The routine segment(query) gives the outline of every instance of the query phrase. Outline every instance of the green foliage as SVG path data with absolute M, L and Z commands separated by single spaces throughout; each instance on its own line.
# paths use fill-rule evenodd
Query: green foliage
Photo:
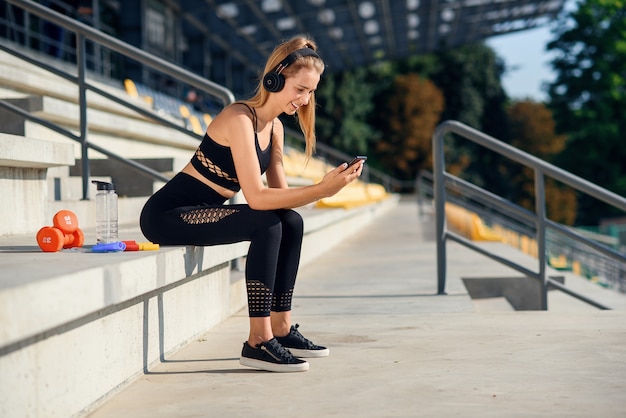
M 508 130 L 505 106 L 508 98 L 501 85 L 500 79 L 504 71 L 504 66 L 492 49 L 482 43 L 478 43 L 440 52 L 437 57 L 438 65 L 431 78 L 444 94 L 446 106 L 441 120 L 457 120 L 499 139 L 506 139 Z M 447 140 L 446 147 L 447 165 L 449 170 L 495 193 L 504 194 L 508 188 L 506 181 L 495 168 L 502 163 L 502 157 L 468 141 L 458 141 Z
M 476 43 L 458 48 L 442 51 L 437 55 L 438 63 L 437 70 L 430 75 L 432 79 L 438 87 L 443 90 L 446 100 L 446 108 L 443 115 L 443 119 L 454 119 L 480 130 L 482 130 L 486 117 L 502 116 L 502 113 L 498 115 L 485 115 L 490 101 L 498 98 L 503 105 L 505 97 L 500 80 L 504 70 L 503 65 L 499 60 L 492 49 L 481 43 Z
M 428 139 L 430 150 L 433 131 L 437 123 L 447 119 L 459 120 L 477 129 L 486 129 L 488 133 L 498 137 L 506 130 L 506 118 L 504 107 L 506 96 L 500 84 L 500 76 L 504 68 L 491 49 L 481 43 L 435 54 L 414 56 L 405 60 L 382 66 L 370 72 L 370 80 L 379 88 L 375 98 L 376 108 L 369 121 L 379 134 L 376 151 L 381 155 L 380 167 L 388 172 L 406 179 L 411 179 L 421 168 L 431 168 L 430 158 L 422 158 L 427 149 L 422 147 L 418 154 L 408 138 L 403 142 L 396 137 L 401 131 L 394 119 L 405 118 L 403 124 L 404 134 L 408 135 L 406 129 L 420 125 L 420 133 L 412 133 Z M 446 152 L 448 170 L 457 174 L 463 173 L 482 185 L 502 181 L 493 168 L 493 155 L 482 154 L 480 148 L 466 141 L 462 143 L 448 144 Z M 418 75 L 423 79 L 430 79 L 443 94 L 445 107 L 437 122 L 431 123 L 432 113 L 424 112 L 413 114 L 414 122 L 399 114 L 396 107 L 409 108 L 414 107 L 402 93 L 398 84 L 399 76 Z M 402 104 L 394 105 L 393 100 L 400 100 Z M 410 169 L 407 163 L 414 164 Z M 392 158 L 392 151 L 397 158 Z
M 368 165 L 381 169 L 403 180 L 412 180 L 420 169 L 431 167 L 430 147 L 434 129 L 439 122 L 448 119 L 458 120 L 501 139 L 507 131 L 506 114 L 504 108 L 507 98 L 500 82 L 504 67 L 490 48 L 483 44 L 474 44 L 436 54 L 416 55 L 402 61 L 384 63 L 368 69 L 359 69 L 337 74 L 325 74 L 316 96 L 319 104 L 317 129 L 319 140 L 348 153 L 365 153 L 369 155 Z M 464 140 L 464 143 L 450 144 L 445 154 L 449 156 L 448 169 L 484 186 L 489 185 L 491 191 L 506 190 L 502 177 L 497 172 L 498 157 Z M 438 97 L 442 92 L 445 108 L 440 111 Z M 422 81 L 415 82 L 417 75 Z M 411 109 L 413 113 L 402 113 Z M 410 132 L 416 128 L 420 132 Z M 424 84 L 414 89 L 420 83 Z
M 626 149 L 623 145 L 623 136 L 626 131 L 626 3 L 620 0 L 583 0 L 576 11 L 564 17 L 555 30 L 556 39 L 547 45 L 549 50 L 559 53 L 551 64 L 558 77 L 549 86 L 550 105 L 557 125 L 557 131 L 568 135 L 566 148 L 556 161 L 560 166 L 603 187 L 626 196 Z M 580 196 L 577 224 L 596 224 L 603 217 L 615 214 L 588 196 Z
M 367 122 L 367 117 L 374 109 L 373 97 L 376 89 L 365 81 L 368 73 L 366 69 L 360 68 L 355 70 L 337 74 L 325 75 L 319 89 L 316 93 L 318 104 L 317 132 L 320 141 L 351 154 L 367 154 L 376 134 Z

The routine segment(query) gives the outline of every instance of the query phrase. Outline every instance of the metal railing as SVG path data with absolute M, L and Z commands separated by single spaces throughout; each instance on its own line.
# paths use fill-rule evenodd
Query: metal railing
M 621 263 L 626 263 L 626 256 L 605 245 L 589 239 L 572 229 L 548 219 L 546 215 L 545 176 L 550 177 L 580 192 L 585 193 L 618 209 L 626 211 L 626 198 L 618 195 L 474 129 L 456 121 L 445 121 L 437 127 L 433 135 L 434 198 L 435 202 L 437 258 L 438 281 L 437 286 L 438 294 L 445 294 L 446 276 L 446 240 L 450 239 L 505 265 L 541 283 L 542 287 L 540 306 L 547 311 L 547 293 L 550 287 L 558 289 L 578 299 L 601 309 L 609 308 L 587 297 L 568 288 L 561 283 L 548 277 L 547 270 L 546 233 L 549 228 L 570 239 L 583 244 L 611 259 Z M 537 244 L 538 272 L 533 271 L 512 261 L 492 253 L 446 228 L 445 215 L 445 204 L 448 199 L 446 193 L 446 184 L 452 184 L 496 207 L 507 216 L 513 219 L 519 219 L 522 223 L 534 226 Z M 449 133 L 453 133 L 504 156 L 534 170 L 535 202 L 535 212 L 528 211 L 502 198 L 450 174 L 445 171 L 444 136 Z
M 499 229 L 495 233 L 509 235 L 500 237 L 508 244 L 527 252 L 532 252 L 532 248 L 521 248 L 524 236 L 530 239 L 535 236 L 535 227 L 534 216 L 532 212 L 507 201 L 507 210 L 501 210 L 498 204 L 493 204 L 494 195 L 476 188 L 473 184 L 444 173 L 446 191 L 446 202 L 452 203 L 478 215 L 486 226 Z M 571 270 L 603 287 L 610 288 L 626 294 L 626 264 L 598 252 L 582 243 L 573 240 L 549 228 L 546 235 L 546 252 L 557 263 L 560 270 Z M 433 176 L 431 172 L 422 170 L 416 181 L 418 212 L 421 219 L 425 214 L 425 206 L 432 204 L 433 194 Z M 599 242 L 624 254 L 624 248 L 617 245 L 618 238 L 595 233 L 591 234 L 582 228 L 573 228 L 578 234 L 595 242 Z M 498 196 L 495 200 L 501 200 Z
M 61 126 L 37 117 L 1 99 L 0 106 L 29 120 L 42 125 L 81 144 L 81 163 L 83 199 L 89 199 L 89 165 L 88 150 L 92 149 L 117 160 L 144 175 L 165 182 L 170 179 L 144 165 L 120 156 L 89 142 L 87 135 L 88 128 L 87 111 L 87 94 L 88 90 L 126 107 L 140 114 L 167 126 L 181 131 L 192 136 L 196 135 L 162 117 L 155 113 L 137 106 L 128 101 L 115 96 L 86 81 L 87 65 L 86 40 L 140 63 L 147 67 L 185 83 L 200 91 L 219 98 L 225 106 L 235 101 L 233 93 L 226 88 L 203 78 L 193 73 L 97 30 L 85 24 L 65 16 L 30 0 L 6 0 L 6 2 L 21 8 L 25 11 L 60 26 L 76 35 L 76 56 L 77 76 L 61 70 L 46 63 L 1 45 L 0 49 L 49 71 L 77 85 L 78 89 L 79 119 L 79 135 L 74 134 Z

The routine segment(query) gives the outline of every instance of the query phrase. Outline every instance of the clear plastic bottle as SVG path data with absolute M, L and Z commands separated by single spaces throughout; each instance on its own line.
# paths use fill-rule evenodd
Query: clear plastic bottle
M 91 182 L 97 185 L 96 204 L 96 239 L 98 244 L 103 243 L 118 242 L 118 196 L 115 190 L 115 185 L 111 183 L 96 181 Z

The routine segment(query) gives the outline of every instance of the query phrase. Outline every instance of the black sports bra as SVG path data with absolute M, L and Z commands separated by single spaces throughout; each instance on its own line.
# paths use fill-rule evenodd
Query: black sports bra
M 205 135 L 200 145 L 191 159 L 191 164 L 203 177 L 212 182 L 231 191 L 238 192 L 240 188 L 230 147 L 220 145 L 205 133 Z M 258 139 L 257 128 L 257 116 L 254 109 L 246 104 L 239 102 L 250 110 L 253 116 L 253 125 L 255 136 L 255 145 L 261 171 L 262 175 L 267 169 L 270 162 L 273 137 L 274 122 L 272 122 L 272 127 L 269 144 L 265 150 L 261 150 Z

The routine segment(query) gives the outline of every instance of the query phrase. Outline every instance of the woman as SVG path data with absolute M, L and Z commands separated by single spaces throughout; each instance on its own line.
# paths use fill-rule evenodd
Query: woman
M 352 165 L 342 164 L 326 174 L 319 183 L 304 187 L 288 188 L 283 167 L 284 128 L 278 117 L 283 113 L 296 116 L 306 139 L 306 153 L 310 158 L 315 146 L 315 93 L 325 64 L 317 54 L 315 42 L 305 37 L 296 37 L 277 46 L 268 59 L 256 93 L 251 99 L 229 105 L 218 114 L 207 129 L 204 139 L 189 163 L 171 180 L 148 200 L 141 214 L 141 228 L 146 238 L 161 245 L 194 245 L 203 246 L 250 241 L 245 270 L 250 328 L 248 339 L 244 342 L 240 361 L 242 365 L 276 372 L 307 371 L 310 365 L 301 357 L 323 357 L 328 355 L 329 349 L 314 344 L 303 336 L 291 322 L 291 302 L 299 263 L 303 232 L 302 217 L 292 209 L 335 194 L 361 175 L 363 163 Z M 234 196 L 241 189 L 248 204 L 225 205 L 226 201 Z M 261 176 L 265 173 L 267 183 L 266 187 Z

